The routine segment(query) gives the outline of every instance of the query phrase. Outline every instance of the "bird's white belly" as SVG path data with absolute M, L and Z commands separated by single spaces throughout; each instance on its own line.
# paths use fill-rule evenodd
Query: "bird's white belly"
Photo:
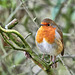
M 37 43 L 36 41 L 37 46 L 42 53 L 45 54 L 53 55 L 57 55 L 57 51 L 56 53 L 58 47 L 56 43 L 50 44 L 45 41 L 45 40 L 44 38 L 42 43 Z

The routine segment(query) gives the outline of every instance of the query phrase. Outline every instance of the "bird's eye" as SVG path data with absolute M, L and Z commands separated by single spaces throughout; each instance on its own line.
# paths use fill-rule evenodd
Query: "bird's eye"
M 50 26 L 50 24 L 47 25 Z

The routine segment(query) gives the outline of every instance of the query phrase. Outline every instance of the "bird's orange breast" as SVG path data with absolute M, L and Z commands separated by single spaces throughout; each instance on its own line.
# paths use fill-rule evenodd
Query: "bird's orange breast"
M 49 43 L 51 44 L 54 43 L 55 36 L 55 32 L 56 28 L 54 28 L 51 26 L 41 26 L 37 32 L 36 39 L 37 42 L 39 43 L 43 42 L 43 38 Z

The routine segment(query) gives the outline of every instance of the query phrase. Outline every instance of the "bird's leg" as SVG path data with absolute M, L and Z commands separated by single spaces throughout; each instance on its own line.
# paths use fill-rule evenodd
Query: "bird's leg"
M 55 66 L 54 64 L 55 60 L 54 56 L 52 56 L 52 60 L 53 64 L 52 63 L 52 68 L 56 67 Z
M 51 60 L 53 62 L 52 67 L 52 68 L 56 67 L 55 68 L 57 67 L 57 63 L 55 63 L 56 57 L 57 56 L 52 56 L 51 54 L 50 58 L 50 62 Z
M 27 52 L 25 52 L 26 59 L 27 58 L 31 58 L 31 55 Z
M 45 54 L 43 54 L 42 59 L 44 59 Z
M 50 61 L 52 61 L 52 55 L 50 55 Z
M 57 56 L 53 56 L 52 62 L 55 64 L 52 66 L 56 68 L 57 67 L 57 63 L 55 63 L 56 57 Z
M 55 68 L 57 68 L 57 63 L 55 62 Z M 54 56 L 55 61 L 56 59 L 56 56 Z
M 54 56 L 50 55 L 50 61 L 54 62 L 53 61 L 53 57 Z M 52 63 L 52 67 L 53 69 L 53 65 Z

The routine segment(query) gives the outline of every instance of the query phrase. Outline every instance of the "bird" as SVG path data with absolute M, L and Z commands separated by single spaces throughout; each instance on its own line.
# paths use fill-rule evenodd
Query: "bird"
M 41 25 L 39 29 L 38 29 L 36 33 L 35 40 L 36 45 L 43 55 L 44 54 L 50 55 L 50 60 L 54 63 L 52 66 L 52 68 L 54 64 L 54 68 L 55 67 L 57 67 L 57 63 L 55 63 L 56 57 L 57 56 L 60 54 L 63 56 L 64 54 L 64 46 L 63 39 L 63 35 L 61 30 L 56 23 L 52 20 L 48 18 L 44 18 L 46 19 L 43 19 L 40 25 Z

